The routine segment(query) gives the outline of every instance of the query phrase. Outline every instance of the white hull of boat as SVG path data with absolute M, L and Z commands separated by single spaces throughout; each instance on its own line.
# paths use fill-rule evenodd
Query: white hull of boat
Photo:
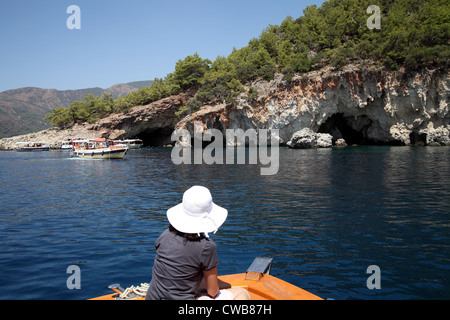
M 102 148 L 104 149 L 87 150 L 79 149 L 75 149 L 75 150 L 71 152 L 71 156 L 74 157 L 89 159 L 121 159 L 124 157 L 128 150 L 127 148 Z

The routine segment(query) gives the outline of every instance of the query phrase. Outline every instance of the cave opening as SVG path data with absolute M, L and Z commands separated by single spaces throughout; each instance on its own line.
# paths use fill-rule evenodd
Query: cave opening
M 353 129 L 347 122 L 343 114 L 339 113 L 333 115 L 329 118 L 320 127 L 318 131 L 320 133 L 328 133 L 333 137 L 332 141 L 334 145 L 338 139 L 344 139 L 347 145 L 360 144 L 364 141 L 363 133 Z
M 142 132 L 137 135 L 137 138 L 143 140 L 144 147 L 161 147 L 169 145 L 172 143 L 171 138 L 174 129 L 172 128 L 165 127 L 165 128 L 152 129 Z
M 425 146 L 427 143 L 427 135 L 426 133 L 412 132 L 410 135 L 410 144 L 412 145 L 421 146 Z
M 327 133 L 333 136 L 332 141 L 334 146 L 337 140 L 344 139 L 347 145 L 397 145 L 396 141 L 387 142 L 371 139 L 369 135 L 370 130 L 378 124 L 365 115 L 355 117 L 353 116 L 346 116 L 342 113 L 336 113 L 327 119 L 326 122 L 321 125 L 318 131 L 320 133 Z

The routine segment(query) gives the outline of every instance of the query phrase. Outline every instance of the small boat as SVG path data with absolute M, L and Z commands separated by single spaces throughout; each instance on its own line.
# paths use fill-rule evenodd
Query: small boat
M 75 157 L 91 159 L 123 159 L 129 148 L 126 145 L 114 143 L 112 140 L 102 139 L 84 140 L 76 140 L 72 141 L 72 147 L 71 156 Z
M 30 142 L 19 142 L 17 143 L 16 144 L 16 151 L 21 152 L 32 152 L 49 151 L 51 147 L 42 143 Z
M 269 275 L 273 258 L 256 258 L 245 273 L 219 276 L 218 278 L 232 287 L 239 287 L 248 290 L 251 300 L 323 300 L 323 299 L 307 291 L 273 276 Z M 144 300 L 148 284 L 141 284 L 141 286 L 124 289 L 118 284 L 108 286 L 114 293 L 91 299 L 92 300 Z
M 57 143 L 57 149 L 63 151 L 68 151 L 72 150 L 72 142 L 70 141 L 62 141 Z
M 121 142 L 127 145 L 129 149 L 138 149 L 142 147 L 143 147 L 143 141 L 140 139 L 126 139 Z

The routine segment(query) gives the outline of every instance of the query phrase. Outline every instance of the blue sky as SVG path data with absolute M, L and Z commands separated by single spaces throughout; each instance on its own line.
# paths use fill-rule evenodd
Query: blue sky
M 173 71 L 177 61 L 197 52 L 201 57 L 213 60 L 219 55 L 228 56 L 234 48 L 246 46 L 251 38 L 259 36 L 262 30 L 271 24 L 279 25 L 286 16 L 299 17 L 307 6 L 314 4 L 321 5 L 323 0 L 239 0 L 215 1 L 211 0 L 167 1 L 139 0 L 118 1 L 96 0 L 16 0 L 0 2 L 0 91 L 28 86 L 63 90 L 96 87 L 106 88 L 114 84 L 127 82 L 162 78 Z M 81 11 L 81 30 L 68 30 L 66 22 L 71 15 L 65 12 L 70 5 L 77 5 Z

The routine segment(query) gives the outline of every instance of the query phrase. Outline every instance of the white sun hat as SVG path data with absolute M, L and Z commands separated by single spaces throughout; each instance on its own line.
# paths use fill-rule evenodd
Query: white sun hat
M 228 214 L 227 210 L 213 203 L 211 193 L 207 188 L 200 186 L 193 186 L 184 193 L 182 202 L 176 206 L 171 208 L 167 212 L 167 216 L 170 223 L 176 230 L 185 233 L 203 233 L 216 232 L 221 225 L 225 222 Z

